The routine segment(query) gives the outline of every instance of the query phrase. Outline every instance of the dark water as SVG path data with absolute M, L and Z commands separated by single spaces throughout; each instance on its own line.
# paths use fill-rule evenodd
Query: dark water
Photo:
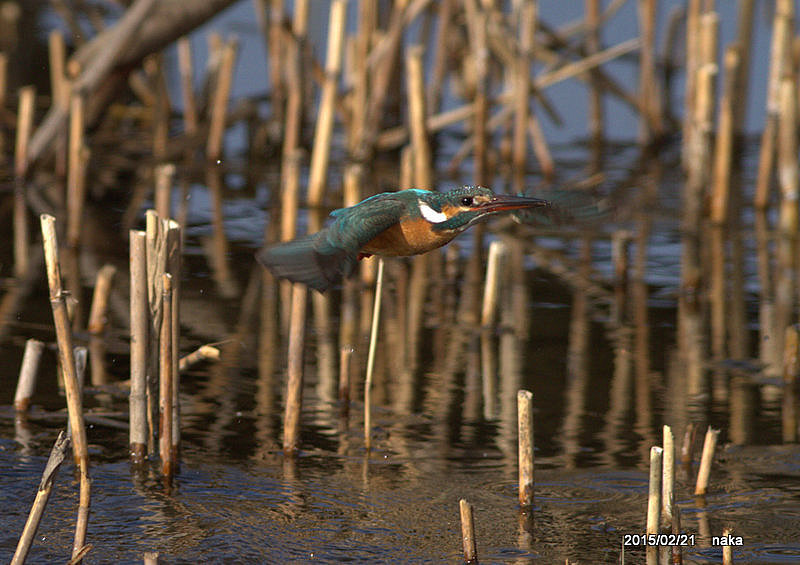
M 475 244 L 468 233 L 436 257 L 423 287 L 426 296 L 415 346 L 409 347 L 404 293 L 416 267 L 401 259 L 387 262 L 387 290 L 374 389 L 372 451 L 364 451 L 362 402 L 366 333 L 360 330 L 354 348 L 353 394 L 347 419 L 334 391 L 338 364 L 339 293 L 327 305 L 309 304 L 301 451 L 294 461 L 281 453 L 286 343 L 280 320 L 262 296 L 261 275 L 251 253 L 261 244 L 277 184 L 277 171 L 266 164 L 253 179 L 233 172 L 225 176 L 224 228 L 232 243 L 228 260 L 237 292 L 223 296 L 231 281 L 222 281 L 206 254 L 214 234 L 212 200 L 203 178 L 190 178 L 184 266 L 181 351 L 184 355 L 203 343 L 221 342 L 221 361 L 193 366 L 182 379 L 183 440 L 180 472 L 168 489 L 154 466 L 132 471 L 127 458 L 127 301 L 127 244 L 122 235 L 124 199 L 108 196 L 86 213 L 87 237 L 78 262 L 82 276 L 78 298 L 86 316 L 94 274 L 106 261 L 118 265 L 104 365 L 109 385 L 87 385 L 86 407 L 105 420 L 88 418 L 93 481 L 88 563 L 139 562 L 145 551 L 158 551 L 166 563 L 407 562 L 458 562 L 461 558 L 458 500 L 465 497 L 474 505 L 479 559 L 485 562 L 619 562 L 623 535 L 644 532 L 650 446 L 661 444 L 662 424 L 672 425 L 679 447 L 689 422 L 722 430 L 707 497 L 692 497 L 701 437 L 697 437 L 694 466 L 677 472 L 676 499 L 684 531 L 697 537 L 684 551 L 685 563 L 720 562 L 721 549 L 710 544 L 728 526 L 745 544 L 733 552 L 737 563 L 800 563 L 800 447 L 782 440 L 782 393 L 773 375 L 762 375 L 758 365 L 760 292 L 751 214 L 745 209 L 743 273 L 749 355 L 720 369 L 721 359 L 705 359 L 706 369 L 724 377 L 706 398 L 690 398 L 676 330 L 682 247 L 678 218 L 683 180 L 675 145 L 643 161 L 635 144 L 607 145 L 602 161 L 604 179 L 593 194 L 609 203 L 615 214 L 603 221 L 534 228 L 492 222 L 488 231 L 526 258 L 502 291 L 499 323 L 485 331 L 467 314 L 480 307 L 481 288 L 470 296 L 467 273 Z M 12 555 L 52 443 L 65 424 L 64 401 L 56 383 L 52 323 L 44 281 L 24 299 L 0 343 L 0 547 L 0 560 Z M 71 461 L 62 468 L 30 556 L 30 563 L 65 562 L 71 547 L 77 503 L 77 479 Z M 536 502 L 532 517 L 521 516 L 517 506 L 516 392 L 523 387 L 535 394 Z M 31 336 L 48 342 L 33 411 L 28 420 L 15 420 L 11 404 L 24 341 Z M 634 238 L 628 288 L 615 300 L 609 235 L 616 229 L 630 229 Z M 588 146 L 577 142 L 555 147 L 560 182 L 585 178 Z M 748 145 L 742 156 L 743 189 L 751 190 L 758 146 Z M 12 290 L 10 245 L 0 245 L 2 297 Z M 625 563 L 644 562 L 644 549 L 627 547 Z M 440 183 L 444 189 L 470 179 L 466 172 Z M 375 178 L 397 179 L 397 170 L 376 168 Z M 10 242 L 10 221 L 0 223 L 0 242 Z M 8 218 L 7 194 L 0 194 L 0 218 Z M 370 312 L 369 288 L 364 286 L 362 311 Z M 317 308 L 330 310 L 330 319 L 318 316 Z

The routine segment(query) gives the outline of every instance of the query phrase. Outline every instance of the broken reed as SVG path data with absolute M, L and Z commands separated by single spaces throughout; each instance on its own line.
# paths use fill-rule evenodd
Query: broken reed
M 175 472 L 180 439 L 179 380 L 178 340 L 179 336 L 179 286 L 181 254 L 181 230 L 177 223 L 169 219 L 161 219 L 153 210 L 146 212 L 147 231 L 130 231 L 131 322 L 130 450 L 131 463 L 142 464 L 148 451 L 155 452 L 154 438 L 158 435 L 163 474 L 168 478 Z
M 460 499 L 459 504 L 463 553 L 465 563 L 478 563 L 477 552 L 477 548 L 475 532 L 473 506 L 465 499 Z
M 44 214 L 40 218 L 49 291 L 55 326 L 59 358 L 63 374 L 74 455 L 80 471 L 79 507 L 72 553 L 73 557 L 83 550 L 88 522 L 90 499 L 90 487 L 88 447 L 84 422 L 80 383 L 77 376 L 71 328 L 67 310 L 66 297 L 62 284 L 54 217 Z
M 518 426 L 518 467 L 519 501 L 520 506 L 524 509 L 532 508 L 534 497 L 534 454 L 533 419 L 532 392 L 525 390 L 519 390 L 517 394 Z

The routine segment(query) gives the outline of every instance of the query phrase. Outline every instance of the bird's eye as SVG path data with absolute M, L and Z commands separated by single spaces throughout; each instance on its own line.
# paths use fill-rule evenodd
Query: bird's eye
M 468 207 L 473 205 L 473 198 L 471 197 L 466 197 L 462 198 L 461 203 L 464 206 L 468 206 Z

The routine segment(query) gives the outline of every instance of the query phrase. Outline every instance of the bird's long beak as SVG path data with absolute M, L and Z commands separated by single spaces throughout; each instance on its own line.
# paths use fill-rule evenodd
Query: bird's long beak
M 546 200 L 521 196 L 507 195 L 496 195 L 488 202 L 480 207 L 488 213 L 523 209 L 541 207 L 550 207 L 550 202 Z

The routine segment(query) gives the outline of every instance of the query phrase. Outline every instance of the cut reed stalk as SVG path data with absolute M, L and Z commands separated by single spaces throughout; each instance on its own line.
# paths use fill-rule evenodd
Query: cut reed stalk
M 725 544 L 722 548 L 722 565 L 733 565 L 733 546 L 729 544 Z M 731 528 L 725 528 L 723 531 L 723 537 L 727 537 L 731 536 L 732 532 Z
M 220 356 L 220 350 L 212 345 L 203 345 L 193 352 L 179 359 L 179 372 L 184 372 L 192 366 L 203 361 L 219 360 Z
M 662 490 L 661 486 L 662 472 L 663 450 L 661 447 L 653 446 L 650 451 L 650 467 L 649 480 L 648 503 L 646 530 L 646 534 L 658 534 L 659 530 L 659 521 L 661 510 L 661 500 Z
M 423 59 L 423 51 L 421 46 L 410 47 L 406 60 L 409 113 L 409 127 L 411 134 L 411 142 L 413 150 L 415 181 L 415 187 L 422 189 L 432 189 L 434 184 L 430 146 L 426 124 L 427 115 L 425 97 Z
M 159 346 L 159 370 L 160 384 L 159 391 L 160 427 L 159 446 L 162 474 L 168 479 L 173 476 L 176 462 L 172 458 L 173 392 L 172 333 L 172 276 L 166 272 L 162 278 L 162 290 L 161 295 L 162 311 Z
M 759 162 L 754 201 L 754 206 L 758 209 L 765 209 L 769 202 L 769 195 L 775 158 L 775 150 L 777 139 L 780 108 L 780 83 L 786 74 L 785 69 L 790 63 L 790 40 L 793 34 L 794 6 L 794 0 L 777 0 L 775 5 L 770 58 L 770 66 L 767 87 L 766 120 L 762 133 L 760 148 Z
M 147 388 L 148 332 L 148 311 L 145 231 L 130 230 L 130 280 L 131 358 L 131 388 L 129 400 L 130 442 L 130 455 L 132 463 L 142 463 L 146 458 L 148 438 L 148 426 L 146 392 Z
M 709 426 L 705 436 L 700 466 L 698 473 L 694 494 L 697 496 L 705 495 L 707 491 L 711 468 L 718 438 L 720 431 L 714 429 Z
M 737 44 L 726 48 L 724 59 L 724 82 L 720 105 L 718 131 L 716 138 L 711 200 L 711 221 L 716 224 L 722 224 L 727 222 L 730 197 L 734 136 L 734 110 L 738 94 L 736 90 L 740 56 Z
M 684 93 L 685 107 L 683 122 L 683 135 L 682 158 L 686 171 L 691 170 L 690 164 L 692 149 L 695 145 L 694 135 L 697 119 L 696 94 L 697 72 L 700 66 L 698 57 L 699 23 L 701 8 L 701 0 L 689 0 L 686 10 L 686 21 L 685 74 L 685 89 Z
M 461 527 L 463 553 L 465 563 L 478 563 L 477 553 L 473 509 L 472 505 L 464 499 L 460 499 L 459 503 Z
M 222 56 L 216 88 L 214 92 L 206 151 L 207 159 L 211 161 L 218 161 L 222 156 L 223 142 L 226 126 L 227 110 L 232 84 L 238 46 L 238 42 L 235 38 L 227 41 L 222 49 Z
M 325 70 L 325 78 L 322 89 L 311 158 L 308 189 L 308 203 L 312 206 L 321 206 L 325 188 L 327 184 L 327 178 L 334 121 L 334 113 L 339 77 L 341 71 L 343 46 L 345 34 L 346 19 L 346 0 L 334 0 L 331 5 L 328 32 L 327 54 Z
M 303 361 L 307 296 L 308 291 L 305 285 L 297 283 L 292 285 L 292 296 L 287 370 L 288 374 L 284 424 L 283 448 L 285 456 L 293 456 L 298 449 L 299 441 L 300 416 L 302 408 Z
M 350 395 L 350 376 L 353 348 L 350 346 L 342 346 L 340 350 L 339 379 L 339 400 L 341 404 L 343 415 L 349 411 Z
M 778 150 L 777 166 L 781 195 L 780 214 L 778 223 L 781 233 L 793 239 L 797 237 L 798 226 L 798 212 L 797 207 L 800 175 L 798 168 L 797 153 L 798 149 L 797 130 L 797 100 L 796 83 L 792 76 L 787 76 L 781 81 L 779 95 Z
M 177 42 L 179 73 L 180 73 L 181 89 L 183 105 L 183 119 L 185 130 L 188 135 L 192 135 L 198 128 L 198 118 L 197 103 L 194 91 L 193 78 L 194 73 L 190 39 L 187 37 L 181 37 Z
M 533 506 L 534 498 L 534 437 L 533 432 L 534 428 L 532 400 L 533 396 L 531 392 L 526 390 L 519 390 L 517 394 L 518 422 L 518 464 L 519 504 L 524 509 L 529 509 Z
M 20 89 L 17 121 L 15 155 L 15 170 L 16 182 L 14 188 L 13 226 L 14 236 L 14 275 L 21 278 L 29 269 L 29 234 L 25 179 L 27 172 L 27 157 L 34 116 L 35 92 L 35 87 L 28 86 Z
M 170 218 L 171 214 L 171 201 L 173 182 L 176 168 L 174 164 L 167 163 L 156 166 L 155 171 L 155 209 L 158 216 L 162 219 Z
M 523 3 L 521 10 L 519 28 L 519 38 L 520 52 L 516 61 L 514 77 L 514 109 L 513 154 L 512 160 L 514 172 L 515 190 L 521 191 L 524 184 L 524 176 L 527 169 L 528 139 L 527 126 L 530 114 L 531 62 L 535 45 L 534 38 L 537 16 L 537 3 Z
M 173 219 L 163 219 L 166 241 L 166 269 L 172 276 L 171 326 L 172 334 L 171 342 L 172 348 L 171 354 L 172 372 L 172 398 L 171 403 L 172 415 L 172 436 L 171 440 L 172 452 L 172 459 L 177 463 L 177 459 L 181 436 L 180 405 L 179 399 L 180 383 L 179 341 L 180 335 L 180 284 L 182 268 L 182 229 Z
M 63 373 L 72 436 L 73 452 L 80 469 L 80 489 L 79 508 L 72 554 L 81 551 L 84 545 L 90 500 L 90 489 L 88 447 L 84 423 L 80 385 L 78 381 L 69 319 L 67 310 L 66 299 L 62 284 L 54 217 L 44 214 L 40 218 L 43 237 L 43 243 L 51 306 L 53 312 L 59 356 Z
M 94 335 L 101 335 L 105 330 L 107 323 L 107 317 L 108 303 L 113 279 L 116 273 L 116 267 L 110 264 L 105 264 L 98 272 L 96 279 L 88 324 L 88 331 Z
M 783 364 L 783 385 L 782 428 L 782 438 L 785 443 L 796 443 L 798 438 L 798 428 L 796 386 L 797 376 L 800 369 L 800 346 L 797 327 L 793 325 L 786 328 L 784 341 Z
M 674 441 L 674 436 L 670 426 L 664 424 L 663 429 L 662 490 L 661 500 L 662 502 L 661 515 L 663 522 L 670 525 L 672 521 L 674 497 L 675 448 Z
M 364 395 L 364 436 L 365 446 L 368 451 L 371 447 L 371 394 L 375 357 L 377 346 L 377 337 L 379 326 L 382 297 L 382 292 L 384 273 L 384 262 L 383 258 L 379 257 L 375 292 L 374 304 L 370 334 L 370 338 L 367 362 Z
M 488 255 L 486 274 L 486 282 L 484 288 L 483 303 L 481 317 L 481 324 L 483 328 L 490 328 L 495 324 L 497 316 L 497 303 L 499 294 L 500 278 L 500 274 L 504 266 L 504 260 L 507 253 L 507 249 L 504 243 L 496 240 L 491 242 Z
M 44 347 L 44 343 L 35 339 L 28 339 L 26 342 L 15 395 L 14 405 L 17 412 L 25 412 L 29 409 L 35 388 L 39 365 Z
M 70 440 L 65 432 L 61 430 L 51 451 L 37 491 L 36 496 L 10 565 L 22 565 L 25 561 L 30 548 L 32 544 L 52 490 L 57 471 L 65 458 L 69 446 Z
M 661 96 L 656 78 L 655 44 L 656 30 L 657 2 L 653 0 L 639 0 L 639 17 L 641 37 L 640 62 L 640 76 L 639 91 L 643 112 L 640 118 L 640 142 L 646 144 L 651 142 L 663 133 L 661 101 Z

